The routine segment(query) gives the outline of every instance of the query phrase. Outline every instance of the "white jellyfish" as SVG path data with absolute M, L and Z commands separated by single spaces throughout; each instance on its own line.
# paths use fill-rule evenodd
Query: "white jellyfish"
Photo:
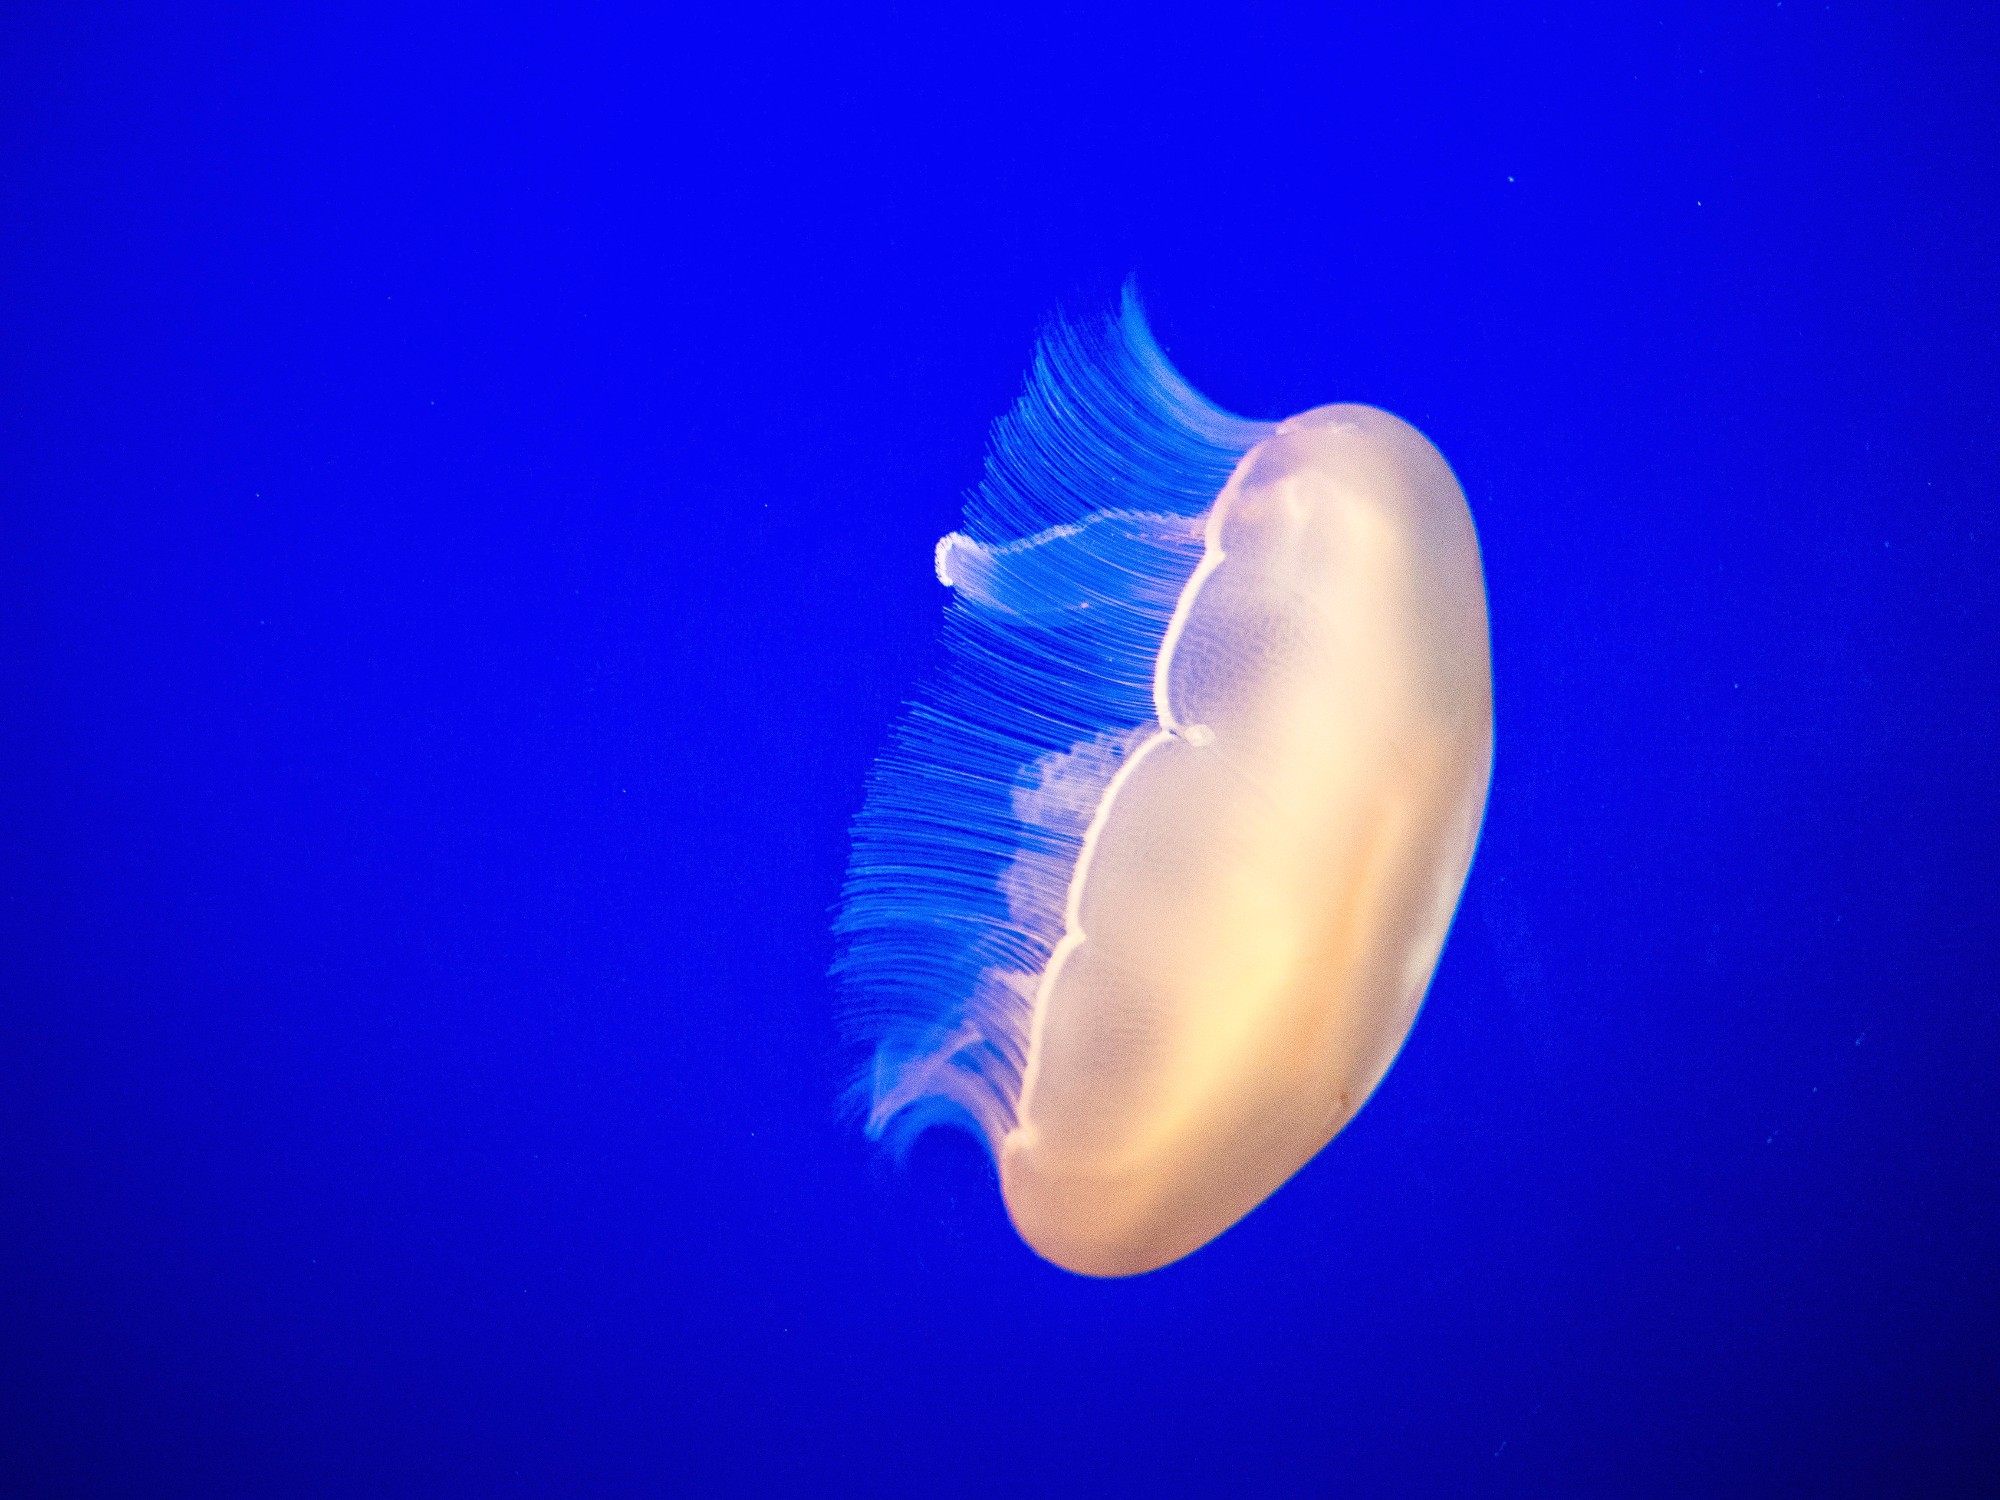
M 1484 810 L 1493 745 L 1486 601 L 1478 545 L 1463 495 L 1442 455 L 1411 425 L 1367 405 L 1326 405 L 1273 425 L 1236 419 L 1207 404 L 1165 361 L 1131 291 L 1101 335 L 1060 324 L 1042 341 L 1024 397 L 996 426 L 985 476 L 934 561 L 952 591 L 946 671 L 914 702 L 873 774 L 856 828 L 836 965 L 874 1059 L 866 1084 L 874 1133 L 954 1118 L 975 1126 L 994 1154 L 1010 1219 L 1031 1248 L 1058 1265 L 1096 1277 L 1143 1273 L 1198 1249 L 1270 1195 L 1350 1120 L 1386 1073 L 1418 1013 L 1469 867 Z

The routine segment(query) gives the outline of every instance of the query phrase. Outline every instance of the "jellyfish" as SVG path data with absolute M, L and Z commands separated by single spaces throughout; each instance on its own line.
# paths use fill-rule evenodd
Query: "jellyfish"
M 967 1125 L 988 1145 L 1012 1224 L 1031 1250 L 1066 1270 L 1103 1278 L 1145 1273 L 1194 1252 L 1254 1209 L 1342 1131 L 1385 1076 L 1416 1019 L 1449 929 L 1482 823 L 1494 747 L 1487 614 L 1480 550 L 1464 495 L 1440 452 L 1408 422 L 1366 404 L 1325 405 L 1273 424 L 1232 417 L 1200 397 L 1167 362 L 1130 287 L 1101 326 L 1056 321 L 1041 339 L 1022 398 L 995 426 L 982 481 L 967 497 L 962 525 L 935 546 L 936 577 L 950 589 L 942 667 L 910 703 L 868 779 L 839 914 L 836 971 L 869 1061 L 858 1087 L 871 1133 L 899 1142 L 940 1121 Z

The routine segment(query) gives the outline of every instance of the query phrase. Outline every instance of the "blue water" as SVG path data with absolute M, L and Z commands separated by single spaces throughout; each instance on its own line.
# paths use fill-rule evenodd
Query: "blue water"
M 37 4 L 15 8 L 0 42 L 0 1483 L 7 1495 L 1938 1495 L 2000 1492 L 2000 709 L 2000 23 L 1981 8 L 1785 4 L 989 13 Z M 1363 399 L 1415 421 L 1456 465 L 1482 533 L 1492 608 L 1498 753 L 1485 836 L 1426 1010 L 1387 1083 L 1338 1142 L 1239 1226 L 1183 1263 L 1125 1283 L 1084 1282 L 1037 1261 L 1011 1234 L 978 1143 L 933 1131 L 897 1165 L 846 1114 L 829 923 L 868 766 L 935 655 L 943 597 L 930 565 L 1048 314 L 1099 315 L 1131 274 L 1176 365 L 1218 404 L 1257 418 Z

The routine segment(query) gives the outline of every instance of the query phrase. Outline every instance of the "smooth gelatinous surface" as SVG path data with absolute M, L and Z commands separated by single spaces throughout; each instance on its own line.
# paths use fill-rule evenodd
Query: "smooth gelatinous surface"
M 1448 465 L 1414 428 L 1372 407 L 1331 405 L 1290 420 L 1248 454 L 1206 518 L 1204 558 L 1183 592 L 1159 656 L 1160 727 L 1127 757 L 1099 803 L 1068 893 L 1066 932 L 1036 989 L 1016 1121 L 998 1149 L 1006 1205 L 1021 1235 L 1050 1261 L 1096 1276 L 1142 1272 L 1187 1254 L 1235 1222 L 1306 1162 L 1349 1120 L 1383 1076 L 1416 1017 L 1471 859 L 1491 770 L 1492 714 L 1484 587 L 1472 520 Z

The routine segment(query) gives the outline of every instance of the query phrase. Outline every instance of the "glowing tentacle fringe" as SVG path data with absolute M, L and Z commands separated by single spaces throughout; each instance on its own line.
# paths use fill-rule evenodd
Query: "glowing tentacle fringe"
M 1058 321 L 1042 336 L 1023 395 L 994 428 L 982 483 L 966 497 L 963 528 L 937 543 L 937 576 L 955 591 L 945 619 L 946 667 L 910 705 L 869 779 L 835 931 L 850 1023 L 875 1056 L 863 1081 L 871 1133 L 906 1135 L 944 1119 L 972 1123 L 994 1147 L 1014 1124 L 1037 984 L 1064 934 L 1067 896 L 1092 818 L 1125 757 L 1159 729 L 1155 663 L 1180 596 L 1203 558 L 1203 519 L 1239 458 L 1273 429 L 1217 410 L 1185 383 L 1159 350 L 1129 285 L 1117 315 L 1095 330 Z

